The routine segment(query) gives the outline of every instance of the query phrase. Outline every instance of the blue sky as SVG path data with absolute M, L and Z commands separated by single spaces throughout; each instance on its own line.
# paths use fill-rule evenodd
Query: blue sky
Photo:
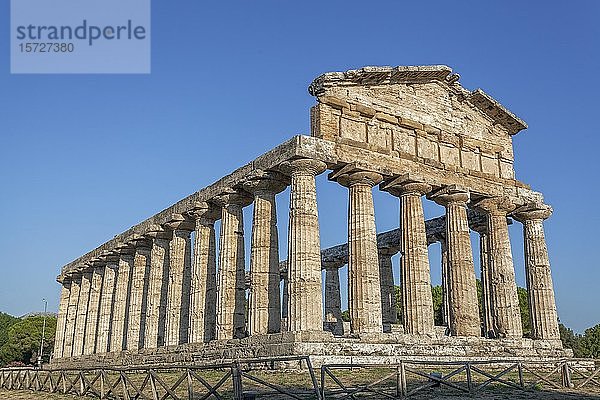
M 600 52 L 600 3 L 595 1 L 495 2 L 430 2 L 274 1 L 236 2 L 154 1 L 152 7 L 152 73 L 148 75 L 11 75 L 9 71 L 9 3 L 0 4 L 0 122 L 0 219 L 3 225 L 0 237 L 0 310 L 17 315 L 41 309 L 44 296 L 55 311 L 60 287 L 54 280 L 61 266 L 298 133 L 309 133 L 309 107 L 315 102 L 305 89 L 322 72 L 351 69 L 367 65 L 406 65 L 447 64 L 461 75 L 461 84 L 469 89 L 482 88 L 527 122 L 530 128 L 514 137 L 517 177 L 543 193 L 556 212 L 545 224 L 560 319 L 578 332 L 600 322 L 600 272 L 597 249 L 598 207 L 598 128 Z M 324 175 L 317 178 L 322 247 L 346 240 L 347 190 L 327 181 Z M 390 195 L 375 192 L 377 230 L 393 229 L 398 223 L 398 203 Z M 510 229 L 518 283 L 524 286 L 521 226 L 516 222 Z M 286 191 L 279 196 L 280 238 L 285 239 L 288 200 Z M 431 247 L 432 281 L 439 284 L 439 248 Z M 428 218 L 442 214 L 442 209 L 426 201 Z M 251 207 L 246 209 L 246 226 L 249 237 Z

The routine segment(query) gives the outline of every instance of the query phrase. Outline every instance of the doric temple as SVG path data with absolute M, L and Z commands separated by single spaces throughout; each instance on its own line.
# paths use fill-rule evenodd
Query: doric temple
M 311 136 L 296 136 L 214 183 L 172 205 L 63 267 L 57 281 L 62 285 L 53 362 L 57 366 L 137 365 L 167 362 L 204 362 L 245 357 L 309 354 L 319 361 L 363 360 L 391 362 L 399 357 L 439 358 L 560 357 L 567 355 L 559 339 L 558 321 L 543 222 L 553 211 L 543 202 L 543 196 L 515 178 L 512 136 L 528 126 L 482 90 L 469 91 L 460 85 L 459 76 L 446 66 L 402 66 L 398 67 L 370 67 L 321 75 L 308 88 L 317 101 L 311 110 Z M 320 247 L 318 204 L 315 177 L 327 171 L 329 180 L 348 189 L 348 242 L 326 250 Z M 515 219 L 523 228 L 525 269 L 532 335 L 524 339 L 508 227 Z M 377 234 L 372 191 L 381 190 L 399 199 L 398 229 Z M 444 327 L 434 325 L 428 244 L 441 243 L 441 260 Z M 287 255 L 280 255 L 276 211 L 277 195 L 290 187 Z M 350 324 L 342 323 L 339 268 L 348 265 L 348 303 Z M 245 265 L 243 208 L 253 206 L 249 272 Z M 400 253 L 401 316 L 397 317 L 391 256 Z M 445 207 L 445 215 L 425 221 L 422 202 L 432 201 Z M 478 299 L 473 251 L 479 252 L 482 293 L 482 311 Z M 470 237 L 473 231 L 480 237 L 478 248 L 472 248 Z

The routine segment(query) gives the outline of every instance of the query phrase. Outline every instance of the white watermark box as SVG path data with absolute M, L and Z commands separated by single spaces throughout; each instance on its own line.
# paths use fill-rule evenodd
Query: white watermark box
M 150 73 L 151 59 L 150 0 L 11 0 L 11 73 L 136 73 L 141 74 Z

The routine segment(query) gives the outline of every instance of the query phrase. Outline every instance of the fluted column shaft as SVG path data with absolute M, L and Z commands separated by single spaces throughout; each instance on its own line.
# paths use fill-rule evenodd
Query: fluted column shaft
M 289 299 L 289 293 L 287 269 L 286 273 L 282 280 L 283 280 L 282 301 L 282 307 L 281 311 L 282 323 L 281 329 L 283 333 L 284 332 L 289 330 L 288 326 L 288 321 Z
M 96 266 L 93 271 L 90 286 L 90 292 L 87 316 L 84 350 L 83 353 L 86 355 L 94 354 L 96 351 L 96 347 L 97 329 L 99 313 L 100 299 L 105 265 L 100 266 Z
M 324 300 L 325 304 L 325 316 L 326 328 L 336 335 L 340 336 L 344 334 L 341 306 L 341 290 L 339 276 L 339 265 L 335 265 L 331 266 L 325 266 L 325 296 Z
M 448 253 L 447 242 L 444 233 L 443 239 L 440 240 L 441 252 L 441 273 L 443 303 L 442 308 L 443 315 L 442 316 L 444 325 L 449 327 L 450 321 L 450 275 L 448 259 Z
M 67 315 L 65 323 L 65 335 L 63 349 L 63 357 L 71 357 L 72 355 L 73 344 L 77 314 L 77 307 L 79 300 L 81 281 L 81 274 L 75 274 L 70 276 L 71 282 L 70 287 L 69 302 L 67 310 Z
M 470 236 L 470 230 L 467 217 L 466 204 L 469 199 L 469 193 L 445 188 L 432 196 L 435 201 L 445 206 L 446 210 L 446 242 L 448 270 L 449 308 L 449 326 L 450 334 L 454 336 L 480 336 L 481 332 L 479 314 L 476 282 Z
M 116 270 L 118 266 L 115 260 L 108 260 L 104 272 L 100 304 L 100 312 L 97 332 L 96 349 L 96 353 L 105 353 L 109 351 L 109 347 L 112 325 L 112 318 L 116 281 Z
M 279 248 L 277 222 L 276 203 L 275 195 L 281 191 L 287 186 L 283 181 L 268 175 L 264 175 L 256 179 L 250 180 L 244 185 L 245 189 L 254 195 L 254 202 L 252 232 L 250 267 L 251 281 L 249 303 L 249 335 L 275 333 L 281 331 L 281 309 L 279 259 Z
M 289 298 L 287 318 L 289 331 L 321 331 L 323 327 L 323 309 L 319 226 L 317 206 L 315 176 L 324 171 L 326 167 L 324 163 L 310 159 L 300 159 L 289 162 L 284 167 L 291 176 L 290 205 L 288 232 L 288 294 Z
M 214 207 L 206 203 L 202 203 L 197 205 L 192 214 L 195 218 L 194 262 L 192 268 L 190 297 L 190 317 L 188 338 L 190 343 L 198 343 L 207 342 L 215 338 L 216 320 L 216 243 L 214 223 L 220 215 Z
M 379 259 L 380 290 L 382 314 L 382 320 L 384 331 L 391 331 L 391 324 L 395 324 L 397 322 L 396 299 L 393 271 L 392 256 L 398 252 L 392 249 L 379 249 Z
M 63 356 L 64 342 L 66 334 L 67 312 L 68 314 L 69 301 L 71 289 L 71 279 L 67 277 L 63 279 L 57 319 L 54 350 L 54 358 L 62 358 Z
M 485 337 L 494 337 L 494 318 L 492 313 L 491 286 L 491 277 L 489 265 L 489 260 L 490 256 L 489 251 L 489 238 L 487 232 L 487 225 L 479 227 L 477 230 L 479 234 L 480 258 L 480 266 L 482 293 L 483 332 Z
M 493 329 L 494 334 L 499 337 L 511 337 L 518 338 L 522 337 L 522 328 L 512 254 L 506 217 L 507 211 L 512 208 L 501 199 L 491 198 L 479 202 L 475 205 L 487 213 L 487 226 L 489 253 L 488 261 L 490 294 Z
M 165 346 L 179 345 L 187 342 L 188 327 L 189 319 L 189 301 L 191 274 L 191 228 L 179 226 L 173 226 L 173 237 L 170 243 L 169 256 L 170 263 L 166 317 L 165 340 Z
M 424 217 L 421 196 L 431 190 L 431 186 L 420 183 L 404 183 L 394 187 L 391 192 L 400 197 L 400 218 L 401 240 L 400 244 L 401 262 L 401 283 L 403 299 L 403 315 L 405 332 L 411 334 L 423 334 L 432 335 L 434 331 L 433 307 L 430 278 L 430 271 Z
M 149 279 L 151 249 L 150 244 L 147 240 L 136 241 L 135 253 L 133 265 L 132 280 L 130 287 L 129 320 L 127 332 L 127 350 L 136 350 L 143 347 L 143 343 L 146 318 L 148 285 Z
M 532 339 L 556 340 L 560 338 L 554 292 L 547 247 L 543 225 L 543 220 L 551 215 L 552 209 L 548 206 L 537 209 L 533 209 L 514 214 L 515 218 L 523 224 L 526 276 L 532 333 Z
M 219 203 L 222 208 L 221 220 L 219 262 L 217 300 L 217 312 L 216 335 L 217 339 L 243 338 L 246 334 L 245 321 L 245 265 L 244 242 L 243 207 L 247 202 L 243 195 L 235 193 L 220 196 Z
M 86 337 L 86 328 L 90 295 L 92 272 L 86 271 L 88 272 L 83 272 L 81 282 L 79 301 L 77 307 L 77 319 L 76 321 L 72 355 L 77 356 L 83 355 L 84 345 Z
M 110 352 L 117 352 L 126 348 L 126 333 L 128 317 L 128 305 L 131 280 L 131 276 L 133 261 L 133 254 L 121 254 L 118 266 L 116 289 L 114 301 L 112 327 L 110 345 Z
M 349 251 L 348 274 L 348 303 L 350 318 L 351 333 L 383 332 L 381 300 L 381 290 L 374 207 L 372 193 L 372 187 L 382 181 L 382 175 L 366 171 L 359 171 L 341 175 L 335 178 L 342 185 L 348 187 L 349 192 L 348 213 L 348 239 Z
M 144 336 L 144 348 L 155 348 L 164 345 L 166 316 L 166 309 L 168 294 L 169 272 L 170 263 L 169 252 L 172 231 L 159 231 L 153 232 L 148 236 L 152 238 L 152 247 L 150 256 L 151 264 L 149 276 L 145 331 Z

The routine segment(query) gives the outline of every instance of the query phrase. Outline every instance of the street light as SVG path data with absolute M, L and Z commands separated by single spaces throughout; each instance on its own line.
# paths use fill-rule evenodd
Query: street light
M 44 303 L 43 325 L 42 334 L 40 343 L 40 347 L 37 360 L 38 362 L 38 368 L 42 369 L 42 362 L 43 350 L 45 331 L 46 322 L 47 306 L 47 301 L 44 297 L 42 300 Z

